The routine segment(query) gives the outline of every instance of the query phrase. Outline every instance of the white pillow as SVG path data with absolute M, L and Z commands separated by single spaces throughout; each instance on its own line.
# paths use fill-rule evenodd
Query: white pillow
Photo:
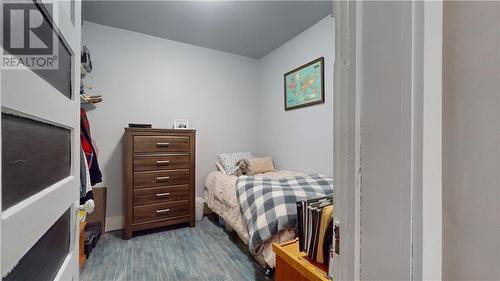
M 218 171 L 220 171 L 222 174 L 227 175 L 226 171 L 224 169 L 221 164 L 217 161 L 216 160 L 215 165 Z
M 217 155 L 218 161 L 221 165 L 225 171 L 227 175 L 233 175 L 234 173 L 238 168 L 236 165 L 237 162 L 242 159 L 248 159 L 253 158 L 253 157 L 252 153 L 248 152 L 237 152 L 235 153 L 229 153 L 219 154 Z

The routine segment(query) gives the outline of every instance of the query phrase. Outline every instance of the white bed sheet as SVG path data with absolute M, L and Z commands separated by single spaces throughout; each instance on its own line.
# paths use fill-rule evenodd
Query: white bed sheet
M 248 244 L 249 236 L 246 223 L 241 214 L 239 204 L 237 200 L 235 186 L 237 180 L 237 176 L 228 176 L 218 171 L 214 171 L 209 174 L 205 180 L 204 198 L 209 208 L 220 216 L 239 236 L 244 243 Z M 272 238 L 261 245 L 261 254 L 267 265 L 274 268 L 275 264 L 275 255 L 272 249 L 272 242 L 283 242 L 288 241 L 294 238 L 295 234 L 293 230 L 284 230 L 270 237 Z M 262 176 L 274 178 L 284 178 L 302 175 L 305 173 L 283 170 L 279 171 L 262 174 L 258 174 L 255 176 Z

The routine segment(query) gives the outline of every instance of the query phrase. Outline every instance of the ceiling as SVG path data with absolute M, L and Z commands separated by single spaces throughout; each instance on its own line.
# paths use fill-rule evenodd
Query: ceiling
M 232 53 L 253 58 L 261 58 L 292 38 L 299 34 L 332 12 L 332 1 L 95 1 L 83 0 L 83 18 L 88 21 L 147 34 L 167 39 Z

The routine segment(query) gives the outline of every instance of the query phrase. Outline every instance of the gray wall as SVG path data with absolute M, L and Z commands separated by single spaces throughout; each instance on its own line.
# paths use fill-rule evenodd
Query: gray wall
M 450 1 L 444 2 L 443 33 L 443 219 L 443 280 L 500 280 L 500 87 L 500 2 L 470 2 Z
M 258 148 L 257 153 L 262 156 L 271 155 L 278 169 L 289 169 L 307 172 L 318 172 L 328 175 L 333 175 L 333 88 L 334 42 L 334 17 L 327 17 L 322 20 L 269 54 L 259 60 L 258 71 L 259 75 L 258 108 L 257 112 L 258 132 Z M 325 103 L 284 112 L 283 74 L 321 56 L 325 57 Z
M 220 152 L 239 151 L 255 151 L 256 135 L 256 107 L 257 61 L 253 59 L 119 29 L 85 21 L 82 32 L 83 42 L 90 49 L 95 70 L 84 79 L 85 83 L 96 87 L 91 92 L 102 94 L 104 100 L 88 113 L 92 135 L 98 144 L 100 165 L 104 175 L 103 185 L 108 187 L 107 215 L 110 229 L 121 227 L 124 210 L 122 186 L 122 139 L 123 129 L 130 122 L 151 122 L 156 128 L 171 128 L 175 118 L 186 118 L 190 120 L 190 125 L 197 130 L 197 151 L 196 188 L 198 196 L 202 194 L 204 178 L 214 167 L 215 155 Z

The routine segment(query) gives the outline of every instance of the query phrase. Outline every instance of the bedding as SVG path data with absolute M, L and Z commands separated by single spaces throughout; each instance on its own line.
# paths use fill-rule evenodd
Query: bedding
M 234 230 L 245 244 L 248 244 L 249 238 L 247 225 L 242 216 L 236 196 L 236 192 L 235 187 L 238 177 L 230 175 L 226 175 L 219 171 L 213 171 L 206 177 L 205 182 L 204 198 L 208 207 L 222 218 L 228 226 Z M 295 234 L 293 230 L 287 229 L 274 235 L 261 246 L 262 250 L 260 255 L 267 265 L 274 268 L 275 262 L 275 255 L 272 249 L 272 242 L 283 242 L 288 241 L 294 238 Z M 271 178 L 285 178 L 303 175 L 303 173 L 284 170 L 255 175 L 256 176 L 263 176 Z
M 219 162 L 224 169 L 226 173 L 226 174 L 231 175 L 238 169 L 237 165 L 236 165 L 239 160 L 244 159 L 248 159 L 253 158 L 253 157 L 252 153 L 248 152 L 234 152 L 236 153 L 231 153 L 217 154 L 217 158 Z
M 215 164 L 216 167 L 218 171 L 219 171 L 225 175 L 227 175 L 227 174 L 224 169 L 218 161 L 216 161 Z
M 234 230 L 246 245 L 248 242 L 248 233 L 246 225 L 242 218 L 236 197 L 235 184 L 238 177 L 230 175 L 225 175 L 221 172 L 216 172 L 212 172 L 206 177 L 205 182 L 204 198 L 206 203 L 209 208 L 220 216 L 224 221 L 228 225 Z
M 262 244 L 267 241 L 275 234 L 283 230 L 297 228 L 297 212 L 296 201 L 327 195 L 333 193 L 333 179 L 319 174 L 315 174 L 288 178 L 275 179 L 268 177 L 242 176 L 237 179 L 236 186 L 236 191 L 238 202 L 249 232 L 249 247 L 254 255 L 258 255 L 262 250 Z

